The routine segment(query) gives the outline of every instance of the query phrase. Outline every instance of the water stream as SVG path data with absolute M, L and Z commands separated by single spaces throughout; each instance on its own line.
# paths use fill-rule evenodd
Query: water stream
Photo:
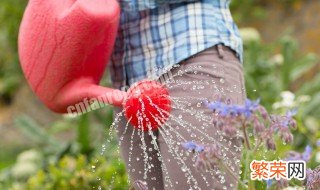
M 205 89 L 210 85 L 213 92 L 224 94 L 225 90 L 218 87 L 215 83 L 225 83 L 223 79 L 220 80 L 204 81 L 200 84 L 195 82 L 194 86 L 189 83 L 165 81 L 162 83 L 170 88 L 180 86 L 186 91 L 191 90 L 199 91 L 199 97 L 188 96 L 180 97 L 167 96 L 159 95 L 159 98 L 170 98 L 171 102 L 171 109 L 178 110 L 185 116 L 180 115 L 176 115 L 159 108 L 149 97 L 147 102 L 159 112 L 156 114 L 151 114 L 153 118 L 160 126 L 158 132 L 169 149 L 160 151 L 156 136 L 146 115 L 145 102 L 140 99 L 142 109 L 137 111 L 136 115 L 140 126 L 146 121 L 149 131 L 142 131 L 140 127 L 127 130 L 131 127 L 130 122 L 130 117 L 124 126 L 119 125 L 120 120 L 124 118 L 124 114 L 126 109 L 116 114 L 114 120 L 107 133 L 106 141 L 102 146 L 101 155 L 106 155 L 108 144 L 115 139 L 116 134 L 119 127 L 124 128 L 123 132 L 118 139 L 119 146 L 123 143 L 128 132 L 132 131 L 130 135 L 131 139 L 129 139 L 130 143 L 127 170 L 133 172 L 138 172 L 143 174 L 141 181 L 146 180 L 150 171 L 155 166 L 149 161 L 153 159 L 149 156 L 148 151 L 156 150 L 156 157 L 162 164 L 163 179 L 167 188 L 171 189 L 179 183 L 173 180 L 174 176 L 169 175 L 167 162 L 163 162 L 164 158 L 162 156 L 161 151 L 167 151 L 175 159 L 170 162 L 175 162 L 179 165 L 179 169 L 184 173 L 185 183 L 187 183 L 190 189 L 201 189 L 198 183 L 205 183 L 210 190 L 210 176 L 218 178 L 224 189 L 230 189 L 231 185 L 226 184 L 225 172 L 217 168 L 208 168 L 200 173 L 201 179 L 194 177 L 195 165 L 186 164 L 186 160 L 191 157 L 192 161 L 196 163 L 196 154 L 182 148 L 182 144 L 189 141 L 202 142 L 206 145 L 214 144 L 220 149 L 223 156 L 223 160 L 232 172 L 238 172 L 232 165 L 240 165 L 239 153 L 242 149 L 241 145 L 234 145 L 229 139 L 225 138 L 222 132 L 216 129 L 212 122 L 212 117 L 205 111 L 197 109 L 205 107 L 206 98 L 201 98 L 200 91 Z M 143 153 L 142 157 L 133 157 L 134 147 L 134 135 L 139 135 L 141 140 L 141 149 Z M 134 161 L 139 161 L 143 159 L 143 171 L 138 171 L 130 164 Z M 146 137 L 151 137 L 151 141 L 152 147 L 148 147 L 146 141 Z M 199 125 L 195 125 L 189 122 L 190 118 L 196 121 Z M 199 102 L 195 105 L 191 105 L 190 100 L 195 100 Z M 238 90 L 237 86 L 227 89 L 232 92 L 232 90 Z M 168 114 L 168 121 L 165 122 L 161 121 Z M 171 77 L 181 76 L 180 71 Z M 191 89 L 182 87 L 186 84 L 187 86 L 191 85 Z M 213 129 L 217 136 L 211 136 Z M 236 137 L 242 137 L 239 131 Z M 98 189 L 103 189 L 106 187 L 98 187 Z M 120 152 L 118 145 L 117 151 Z M 212 96 L 214 99 L 214 93 Z M 156 178 L 151 180 L 157 180 Z

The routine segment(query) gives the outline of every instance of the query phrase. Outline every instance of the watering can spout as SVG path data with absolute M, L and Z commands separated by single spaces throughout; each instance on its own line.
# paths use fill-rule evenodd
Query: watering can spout
M 30 0 L 27 7 L 20 27 L 19 38 L 19 55 L 22 68 L 28 82 L 34 92 L 45 105 L 55 112 L 66 113 L 68 107 L 81 102 L 85 99 L 92 99 L 102 97 L 101 101 L 105 103 L 121 106 L 126 96 L 125 92 L 109 88 L 98 86 L 112 52 L 117 33 L 120 14 L 120 8 L 116 0 Z
M 127 97 L 127 93 L 123 91 L 118 90 L 99 86 L 95 84 L 89 80 L 83 78 L 69 83 L 59 91 L 59 94 L 55 97 L 54 102 L 58 103 L 51 109 L 59 108 L 53 111 L 64 113 L 67 104 L 67 112 L 70 113 L 74 111 L 69 109 L 73 109 L 79 105 L 86 105 L 87 101 L 90 104 L 94 102 L 99 102 L 109 104 L 116 106 L 123 106 L 123 103 Z

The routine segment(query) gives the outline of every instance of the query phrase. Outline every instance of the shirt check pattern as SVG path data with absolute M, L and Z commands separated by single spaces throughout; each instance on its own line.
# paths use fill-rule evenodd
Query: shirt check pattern
M 233 21 L 229 8 L 230 0 L 148 0 L 120 0 L 120 4 L 122 9 L 118 34 L 111 59 L 110 68 L 112 81 L 115 88 L 121 88 L 125 86 L 129 86 L 138 81 L 147 78 L 157 78 L 166 72 L 176 64 L 201 51 L 218 44 L 223 44 L 234 50 L 242 62 L 242 42 L 237 27 Z

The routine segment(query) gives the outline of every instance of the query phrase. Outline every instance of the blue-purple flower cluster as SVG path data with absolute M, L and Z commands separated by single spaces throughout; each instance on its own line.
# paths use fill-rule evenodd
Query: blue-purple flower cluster
M 309 169 L 307 169 L 305 184 L 308 190 L 318 190 L 320 186 L 320 166 L 319 166 L 313 170 Z M 308 144 L 305 148 L 304 152 L 300 153 L 300 152 L 293 151 L 289 151 L 286 159 L 289 160 L 303 160 L 306 162 L 310 161 L 310 160 L 312 156 L 312 147 L 309 145 Z M 317 145 L 318 147 L 318 143 L 317 141 Z
M 276 148 L 274 141 L 274 137 L 278 134 L 284 142 L 289 143 L 293 141 L 293 136 L 290 129 L 296 129 L 296 122 L 293 118 L 297 111 L 293 110 L 288 112 L 284 116 L 274 115 L 270 115 L 264 107 L 260 105 L 260 99 L 254 101 L 247 99 L 244 105 L 236 105 L 219 101 L 207 103 L 208 108 L 214 112 L 213 117 L 213 124 L 220 130 L 224 132 L 225 136 L 232 137 L 238 134 L 239 130 L 243 132 L 245 137 L 247 132 L 251 130 L 258 142 L 257 146 L 260 146 L 261 142 L 265 142 L 266 147 L 270 150 L 275 150 Z M 249 142 L 246 142 L 247 148 L 251 149 L 250 148 Z M 249 141 L 247 138 L 244 140 Z
M 309 145 L 308 144 L 305 148 L 304 152 L 301 153 L 296 151 L 289 151 L 285 160 L 289 161 L 302 160 L 306 162 L 310 161 L 312 154 L 312 147 Z M 285 188 L 289 186 L 289 181 L 284 179 L 278 180 L 273 180 L 271 179 L 266 181 L 267 187 L 267 189 L 271 188 L 273 183 L 275 183 L 275 186 L 278 188 L 276 189 L 281 189 Z M 308 169 L 307 172 L 306 181 L 309 181 L 309 186 L 311 186 L 313 185 L 315 181 L 313 180 L 315 175 L 312 170 Z M 319 175 L 320 178 L 320 172 L 318 175 Z
M 293 140 L 293 136 L 290 129 L 296 129 L 297 125 L 295 119 L 293 118 L 296 114 L 297 110 L 288 111 L 285 115 L 270 115 L 264 107 L 260 105 L 260 100 L 252 101 L 247 99 L 244 105 L 234 105 L 220 101 L 207 103 L 208 108 L 213 111 L 213 124 L 227 137 L 233 138 L 242 131 L 247 145 L 247 148 L 253 151 L 253 152 L 258 149 L 260 145 L 264 143 L 269 150 L 276 150 L 275 139 L 278 135 L 285 143 L 291 143 Z M 195 164 L 198 169 L 205 170 L 214 168 L 221 163 L 223 157 L 220 149 L 216 144 L 206 145 L 202 145 L 192 141 L 181 144 L 185 149 L 195 153 L 197 159 Z M 313 190 L 319 189 L 320 183 L 320 166 L 313 170 L 307 169 L 305 184 L 308 189 Z M 286 158 L 287 161 L 298 160 L 303 160 L 306 162 L 310 161 L 312 154 L 312 147 L 308 144 L 303 152 L 289 151 Z M 266 183 L 268 188 L 270 188 L 274 181 L 276 187 L 281 189 L 289 186 L 289 181 L 285 180 L 267 180 Z M 255 141 L 255 145 L 254 149 L 250 149 L 250 140 L 247 134 L 248 132 L 252 133 Z M 320 139 L 316 144 L 320 147 Z
M 275 184 L 275 188 L 276 189 L 284 189 L 288 187 L 289 185 L 289 181 L 284 179 L 276 180 L 272 179 L 268 179 L 267 181 L 266 179 L 267 189 L 273 189 L 274 189 L 274 188 L 272 188 L 273 184 Z
M 248 99 L 247 98 L 244 105 L 236 105 L 222 102 L 222 101 L 207 103 L 207 107 L 216 113 L 217 113 L 222 116 L 231 116 L 236 117 L 243 116 L 246 118 L 250 118 L 254 112 L 258 109 L 260 101 L 260 99 L 256 100 L 257 101 L 252 101 Z
M 200 153 L 200 152 L 204 151 L 204 146 L 196 144 L 196 143 L 189 141 L 191 142 L 186 142 L 181 145 L 187 150 L 191 151 L 195 153 L 196 152 Z
M 304 152 L 301 153 L 296 151 L 289 151 L 287 155 L 286 160 L 291 161 L 298 160 L 302 160 L 306 162 L 307 162 L 311 159 L 312 153 L 312 147 L 309 145 L 308 144 L 305 148 Z
M 203 171 L 213 169 L 216 165 L 219 160 L 221 160 L 222 156 L 221 150 L 220 149 L 216 144 L 206 145 L 202 145 L 192 142 L 189 141 L 182 144 L 183 147 L 188 150 L 194 152 L 192 153 L 197 153 L 196 161 L 195 164 L 196 168 Z
M 309 169 L 307 169 L 307 171 L 306 186 L 308 190 L 318 190 L 320 186 L 320 166 L 319 166 L 313 170 Z

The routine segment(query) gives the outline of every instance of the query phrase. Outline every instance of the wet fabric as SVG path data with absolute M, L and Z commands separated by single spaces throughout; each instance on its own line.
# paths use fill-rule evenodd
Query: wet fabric
M 126 127 L 127 121 L 124 116 L 119 119 L 118 136 L 121 142 L 121 151 L 122 157 L 125 161 L 128 173 L 132 182 L 139 180 L 147 182 L 148 189 L 164 190 L 197 189 L 237 189 L 237 184 L 236 180 L 218 168 L 214 168 L 209 171 L 199 171 L 194 166 L 195 162 L 194 157 L 181 147 L 181 143 L 188 141 L 200 141 L 204 144 L 209 144 L 216 143 L 222 146 L 224 156 L 223 161 L 237 177 L 239 172 L 242 141 L 241 137 L 232 138 L 224 136 L 212 123 L 212 111 L 206 107 L 205 102 L 223 99 L 228 99 L 235 104 L 243 104 L 246 97 L 242 65 L 239 60 L 231 49 L 220 45 L 208 49 L 199 53 L 180 63 L 168 73 L 171 77 L 162 77 L 167 80 L 160 81 L 168 87 L 172 102 L 172 106 L 171 115 L 168 121 L 158 131 L 151 134 L 139 132 L 130 125 Z M 118 114 L 121 110 L 117 109 L 115 113 Z

